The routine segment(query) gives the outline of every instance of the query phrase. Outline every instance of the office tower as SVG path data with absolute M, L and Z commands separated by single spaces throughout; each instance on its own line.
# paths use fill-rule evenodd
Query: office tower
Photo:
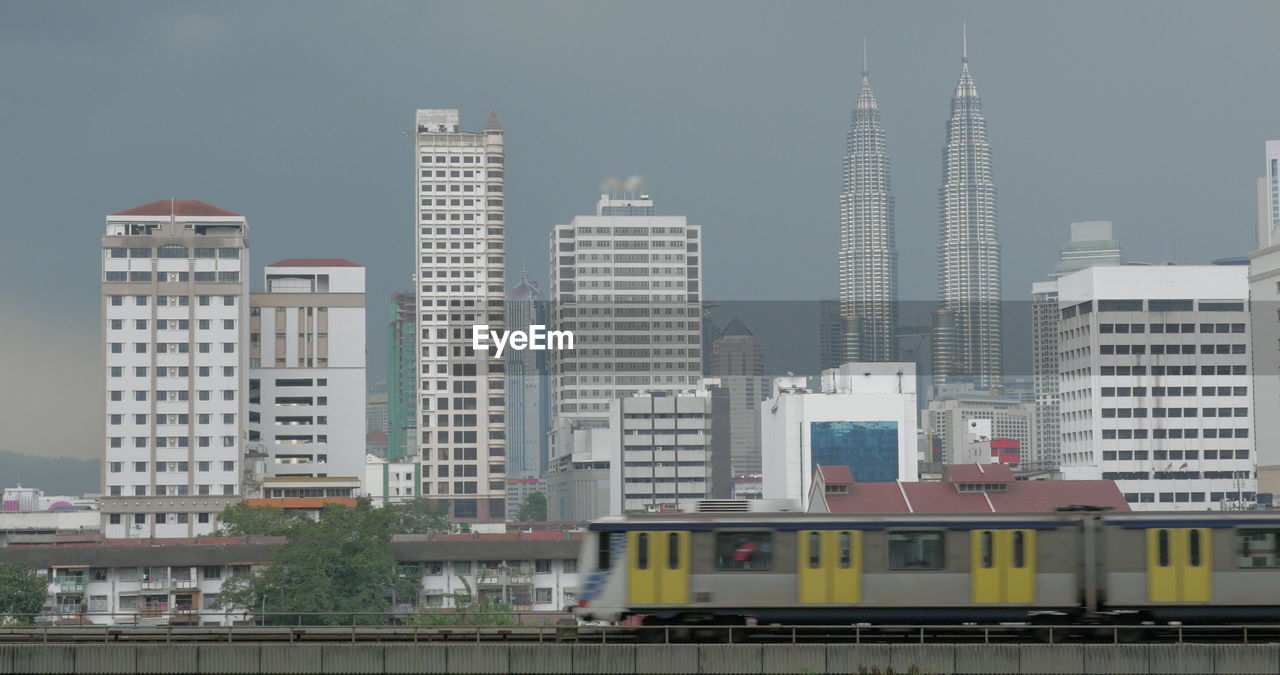
M 389 426 L 388 416 L 389 412 L 388 394 L 384 391 L 371 391 L 366 394 L 365 407 L 366 433 L 387 433 Z
M 839 300 L 821 300 L 818 307 L 819 314 L 818 321 L 818 371 L 839 367 L 842 363 L 845 355 L 844 338 L 844 325 L 841 318 Z
M 607 418 L 610 402 L 639 392 L 684 390 L 696 384 L 701 374 L 701 328 L 702 324 L 700 226 L 687 224 L 685 216 L 655 216 L 653 201 L 646 194 L 636 198 L 601 195 L 595 215 L 577 215 L 569 225 L 555 226 L 551 242 L 551 292 L 554 329 L 574 332 L 575 349 L 549 351 L 553 384 L 552 401 L 555 418 L 565 419 Z
M 365 268 L 347 260 L 294 258 L 264 267 L 264 291 L 250 294 L 249 440 L 266 452 L 265 476 L 362 479 L 364 472 L 366 419 Z
M 877 102 L 869 82 L 864 45 L 864 64 L 861 83 L 851 120 L 843 163 L 843 185 L 840 200 L 841 239 L 839 248 L 840 308 L 842 322 L 841 361 L 893 361 L 896 353 L 897 303 L 897 274 L 894 225 L 894 197 L 891 190 L 889 157 Z
M 419 428 L 418 446 L 422 465 L 422 495 L 450 503 L 452 517 L 458 520 L 502 520 L 505 514 L 505 364 L 493 348 L 479 353 L 472 348 L 472 327 L 483 323 L 496 333 L 505 330 L 505 286 L 504 131 L 493 113 L 480 133 L 462 133 L 457 109 L 419 109 L 416 114 L 415 161 L 417 196 L 415 243 L 417 276 Z
M 1259 411 L 1276 410 L 1280 405 L 1280 353 L 1276 347 L 1280 342 L 1280 228 L 1280 139 L 1265 142 L 1265 162 L 1264 177 L 1258 180 L 1258 249 L 1249 255 L 1249 284 L 1253 353 L 1254 357 L 1253 386 L 1254 400 Z M 1258 452 L 1257 463 L 1258 491 L 1269 495 L 1280 494 L 1280 416 L 1258 415 L 1255 430 L 1255 444 Z
M 507 443 L 507 464 L 508 482 L 513 478 L 540 478 L 546 471 L 549 424 L 549 400 L 546 351 L 509 349 L 506 353 L 508 418 Z M 515 331 L 528 331 L 532 325 L 547 326 L 546 302 L 537 283 L 528 279 L 527 272 L 522 272 L 520 280 L 507 294 L 506 318 L 509 329 Z M 515 505 L 508 504 L 508 512 Z
M 734 318 L 724 329 L 720 337 L 712 344 L 709 375 L 720 380 L 720 386 L 727 390 L 729 410 L 728 429 L 731 473 L 735 476 L 760 474 L 761 470 L 760 421 L 759 411 L 760 401 L 767 397 L 763 347 L 740 319 Z
M 1032 287 L 1032 356 L 1035 403 L 1034 456 L 1024 456 L 1024 464 L 1033 464 L 1040 468 L 1058 466 L 1060 445 L 1058 343 L 1058 325 L 1061 314 L 1058 306 L 1057 279 L 1067 273 L 1094 266 L 1117 265 L 1122 263 L 1121 243 L 1113 237 L 1113 230 L 1111 221 L 1088 221 L 1070 223 L 1070 241 L 1061 246 L 1059 260 L 1048 281 L 1034 283 Z
M 917 430 L 916 375 L 913 363 L 890 362 L 852 363 L 822 371 L 819 390 L 812 392 L 805 377 L 780 377 L 774 379 L 771 397 L 760 407 L 763 457 L 763 498 L 768 499 L 787 499 L 800 504 L 806 503 L 817 465 L 848 467 L 857 482 L 917 481 Z
M 1059 279 L 1062 436 L 1061 467 L 1067 479 L 1114 479 L 1134 510 L 1197 510 L 1249 507 L 1254 502 L 1255 468 L 1248 290 L 1248 270 L 1240 266 L 1126 266 L 1087 268 Z
M 240 498 L 247 401 L 244 394 L 248 360 L 243 338 L 248 317 L 248 295 L 244 276 L 249 264 L 247 226 L 243 216 L 199 201 L 166 199 L 109 215 L 103 240 L 102 310 L 106 376 L 103 501 L 103 534 L 108 537 L 186 537 L 215 530 L 217 514 Z
M 1270 140 L 1265 142 L 1265 160 L 1264 177 L 1258 180 L 1258 249 L 1264 249 L 1280 242 L 1280 206 L 1280 140 Z
M 980 99 L 969 69 L 966 39 L 961 74 L 953 96 L 943 155 L 942 185 L 939 191 L 940 229 L 938 256 L 938 297 L 940 308 L 950 312 L 954 328 L 954 346 L 950 358 L 934 358 L 935 382 L 957 377 L 987 388 L 1002 385 L 1002 327 L 1000 249 L 997 230 L 996 189 L 993 179 L 991 155 Z
M 715 387 L 704 387 L 675 393 L 659 392 L 633 395 L 614 401 L 610 408 L 610 501 L 609 516 L 630 512 L 680 511 L 691 507 L 694 501 L 712 497 L 712 429 Z
M 414 292 L 399 292 L 392 295 L 391 318 L 387 330 L 388 383 L 387 402 L 388 436 L 387 459 L 392 460 L 414 459 L 419 456 L 417 434 L 417 383 L 416 298 Z

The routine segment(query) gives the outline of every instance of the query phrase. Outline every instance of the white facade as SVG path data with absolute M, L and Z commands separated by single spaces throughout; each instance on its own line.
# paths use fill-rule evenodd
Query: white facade
M 822 372 L 820 392 L 809 391 L 805 377 L 781 377 L 775 379 L 773 396 L 761 404 L 763 499 L 785 499 L 800 503 L 807 497 L 813 478 L 815 464 L 843 464 L 849 466 L 856 480 L 882 480 L 915 481 L 918 476 L 916 378 L 915 363 L 880 362 L 876 363 L 849 363 Z M 895 430 L 896 448 L 888 448 L 891 457 L 873 456 L 873 452 L 884 455 L 886 449 L 870 445 L 871 435 L 847 437 L 849 442 L 831 444 L 822 440 L 826 429 L 840 429 L 823 423 L 864 423 L 856 426 L 886 435 L 890 423 Z M 814 432 L 819 434 L 816 448 Z
M 1258 249 L 1265 249 L 1273 245 L 1280 244 L 1280 196 L 1280 140 L 1270 140 L 1265 142 L 1265 165 L 1263 178 L 1258 179 Z
M 709 389 L 667 394 L 638 395 L 613 401 L 610 412 L 610 432 L 617 439 L 610 447 L 610 515 L 667 509 L 679 511 L 691 506 L 698 500 L 711 497 L 711 455 L 712 397 Z
M 1280 494 L 1280 415 L 1266 414 L 1280 409 L 1280 244 L 1253 252 L 1250 256 L 1249 277 L 1249 296 L 1251 320 L 1253 398 L 1256 411 L 1254 441 L 1257 452 L 1258 489 L 1259 493 Z
M 216 515 L 241 495 L 241 469 L 246 418 L 247 351 L 244 344 L 248 313 L 246 274 L 249 266 L 247 227 L 244 217 L 198 201 L 163 201 L 108 215 L 103 240 L 102 306 L 105 371 L 103 530 L 107 537 L 185 537 L 210 532 L 216 527 Z
M 1114 479 L 1134 510 L 1201 510 L 1250 506 L 1256 489 L 1247 269 L 1239 265 L 1090 268 L 1059 278 L 1062 435 L 1062 471 L 1066 479 Z
M 362 477 L 364 470 L 366 417 L 365 322 L 365 268 L 341 259 L 289 259 L 264 268 L 265 292 L 251 294 L 250 331 L 249 438 L 266 452 L 265 476 Z
M 461 133 L 457 109 L 418 109 L 416 115 L 414 172 L 416 186 L 415 267 L 417 271 L 419 412 L 418 447 L 422 465 L 422 495 L 450 503 L 452 517 L 463 520 L 502 520 L 505 514 L 506 414 L 504 361 L 492 350 L 478 354 L 472 348 L 472 326 L 484 324 L 497 333 L 505 328 L 505 221 L 504 132 L 493 113 L 481 133 Z
M 405 501 L 416 498 L 416 487 L 421 479 L 421 465 L 415 460 L 390 460 L 369 454 L 365 456 L 365 467 L 363 483 L 365 495 L 371 498 L 376 505 Z

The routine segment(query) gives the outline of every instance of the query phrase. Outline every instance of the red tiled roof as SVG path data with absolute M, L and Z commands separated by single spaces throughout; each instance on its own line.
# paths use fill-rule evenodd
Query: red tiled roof
M 212 216 L 241 217 L 239 214 L 196 200 L 161 200 L 122 211 L 112 214 L 119 216 L 127 215 L 146 216 L 167 216 L 171 214 L 183 216 Z
M 1130 511 L 1129 507 L 1114 481 L 1100 480 L 1096 481 L 1012 481 L 1006 491 L 961 493 L 953 482 L 864 483 L 851 485 L 847 494 L 823 494 L 830 513 L 970 513 L 993 512 L 1047 512 L 1074 505 L 1109 507 L 1117 511 Z M 904 492 L 909 503 L 902 498 Z
M 840 465 L 819 465 L 817 469 L 823 480 L 827 485 L 840 484 L 850 484 L 854 483 L 854 478 L 848 466 Z
M 944 476 L 945 481 L 965 483 L 1008 483 L 1016 481 L 1012 472 L 1007 466 L 999 464 L 959 464 L 948 466 Z
M 341 258 L 289 258 L 267 266 L 270 267 L 361 267 L 361 265 L 355 263 Z

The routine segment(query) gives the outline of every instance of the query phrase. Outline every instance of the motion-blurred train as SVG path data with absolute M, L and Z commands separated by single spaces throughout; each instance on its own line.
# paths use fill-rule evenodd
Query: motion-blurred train
M 628 515 L 593 522 L 583 545 L 579 567 L 584 582 L 575 612 L 580 618 L 612 622 L 639 616 L 645 625 L 662 625 L 990 623 L 1280 622 L 1280 514 L 1263 512 L 1121 513 L 1072 511 L 1022 514 L 871 515 L 743 512 Z

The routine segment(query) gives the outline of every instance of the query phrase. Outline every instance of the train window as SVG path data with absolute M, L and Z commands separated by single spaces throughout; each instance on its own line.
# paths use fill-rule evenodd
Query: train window
M 945 568 L 944 531 L 901 531 L 888 533 L 888 542 L 889 568 L 896 570 L 932 570 Z
M 1280 567 L 1280 530 L 1272 529 L 1237 530 L 1236 540 L 1237 566 L 1243 568 L 1273 568 Z
M 668 536 L 668 569 L 679 569 L 680 565 L 679 534 L 672 531 Z
M 993 548 L 993 537 L 994 533 L 990 531 L 984 531 L 981 535 L 981 544 L 982 566 L 985 570 L 992 568 L 994 563 Z
M 1169 567 L 1169 530 L 1159 530 L 1157 535 L 1158 549 L 1158 565 L 1162 567 Z
M 612 534 L 602 532 L 597 535 L 598 550 L 597 553 L 597 569 L 602 570 L 609 570 L 611 562 L 611 546 Z
M 817 532 L 810 532 L 808 536 L 809 537 L 808 548 L 809 553 L 808 558 L 808 564 L 810 569 L 817 569 L 820 565 L 821 550 L 820 534 Z
M 1199 530 L 1193 529 L 1189 533 L 1189 558 L 1190 566 L 1198 568 L 1201 564 L 1201 534 Z
M 751 531 L 753 532 L 720 532 L 716 534 L 716 565 L 719 570 L 762 571 L 771 569 L 773 548 L 771 532 Z
M 637 568 L 641 570 L 648 569 L 649 558 L 648 541 L 649 534 L 645 533 L 640 533 L 637 537 Z
M 841 569 L 847 569 L 851 567 L 852 561 L 851 538 L 851 532 L 839 532 L 839 565 Z
M 1021 568 L 1025 567 L 1025 533 L 1021 531 L 1013 531 L 1013 568 Z

